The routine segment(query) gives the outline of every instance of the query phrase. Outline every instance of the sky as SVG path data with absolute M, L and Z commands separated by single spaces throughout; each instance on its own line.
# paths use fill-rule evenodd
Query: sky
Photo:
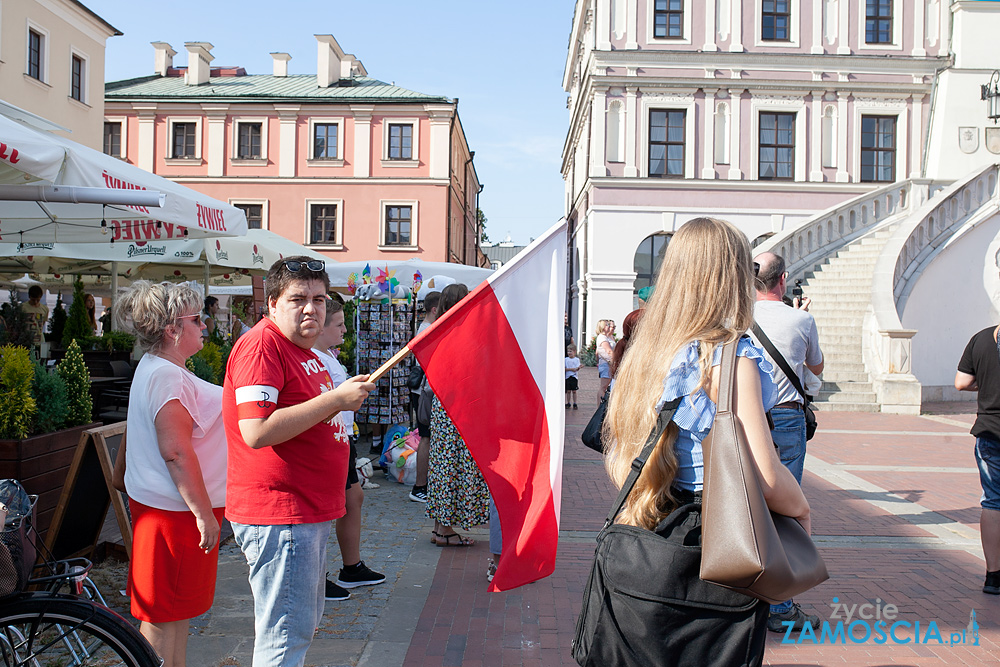
M 167 41 L 178 53 L 174 65 L 187 65 L 186 41 L 212 42 L 213 66 L 242 66 L 250 74 L 272 73 L 271 51 L 290 53 L 289 74 L 315 74 L 317 47 L 313 34 L 332 34 L 344 50 L 362 61 L 370 77 L 423 93 L 459 98 L 459 113 L 481 183 L 480 206 L 487 218 L 486 233 L 494 243 L 507 237 L 521 246 L 553 225 L 564 213 L 564 183 L 560 172 L 561 154 L 569 117 L 562 81 L 575 0 L 508 0 L 500 5 L 472 0 L 406 0 L 324 1 L 304 0 L 221 2 L 214 0 L 83 0 L 84 4 L 125 35 L 107 40 L 105 81 L 113 81 L 153 74 L 153 41 Z

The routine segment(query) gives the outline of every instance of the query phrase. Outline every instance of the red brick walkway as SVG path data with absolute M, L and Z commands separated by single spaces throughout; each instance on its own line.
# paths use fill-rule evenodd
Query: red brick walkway
M 980 592 L 985 566 L 978 544 L 979 486 L 966 414 L 944 414 L 938 417 L 821 413 L 819 434 L 810 444 L 804 488 L 814 510 L 813 532 L 829 567 L 832 579 L 797 599 L 800 603 L 835 626 L 833 598 L 850 606 L 877 603 L 895 605 L 903 622 L 895 636 L 908 643 L 861 641 L 783 644 L 781 635 L 769 634 L 765 665 L 983 665 L 1000 663 L 1000 598 Z M 571 666 L 570 643 L 594 549 L 594 534 L 601 526 L 614 495 L 598 456 L 580 444 L 579 435 L 597 404 L 597 378 L 593 368 L 581 372 L 580 410 L 567 413 L 560 547 L 555 575 L 508 593 L 486 594 L 485 568 L 488 549 L 484 539 L 469 549 L 442 549 L 434 580 L 407 653 L 405 666 Z M 928 643 L 923 643 L 933 621 L 945 643 L 968 626 L 973 609 L 979 629 L 978 646 L 967 631 L 964 645 L 941 644 L 932 632 Z M 863 639 L 863 627 L 855 626 L 854 637 Z M 918 620 L 920 643 L 912 641 Z

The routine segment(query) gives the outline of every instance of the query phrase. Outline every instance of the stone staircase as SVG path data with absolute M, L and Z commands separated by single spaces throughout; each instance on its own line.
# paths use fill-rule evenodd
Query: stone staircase
M 826 365 L 822 374 L 823 384 L 815 404 L 818 410 L 880 412 L 880 407 L 862 356 L 863 324 L 866 311 L 871 303 L 872 277 L 878 256 L 889 237 L 906 214 L 888 220 L 870 233 L 852 241 L 803 277 L 803 293 L 812 299 L 810 311 L 816 320 Z

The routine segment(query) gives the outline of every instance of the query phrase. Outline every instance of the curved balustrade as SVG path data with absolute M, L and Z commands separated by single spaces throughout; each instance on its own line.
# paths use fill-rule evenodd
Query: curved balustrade
M 796 228 L 781 232 L 761 243 L 753 252 L 770 251 L 784 257 L 790 281 L 800 277 L 851 241 L 871 231 L 887 219 L 920 205 L 929 195 L 929 180 L 908 180 L 890 184 L 867 193 L 820 213 Z
M 914 404 L 919 411 L 921 387 L 911 373 L 911 340 L 916 331 L 902 328 L 899 314 L 922 271 L 950 238 L 967 224 L 982 215 L 992 215 L 996 210 L 996 205 L 984 211 L 984 205 L 992 200 L 998 203 L 998 180 L 1000 165 L 991 165 L 945 188 L 932 200 L 926 202 L 898 227 L 887 241 L 878 259 L 873 277 L 871 310 L 864 321 L 864 354 L 880 404 L 897 408 L 891 411 L 912 411 Z

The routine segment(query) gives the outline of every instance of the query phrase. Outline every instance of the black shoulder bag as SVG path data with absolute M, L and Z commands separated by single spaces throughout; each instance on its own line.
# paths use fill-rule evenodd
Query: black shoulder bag
M 597 538 L 597 547 L 572 645 L 572 657 L 583 667 L 651 666 L 664 667 L 687 667 L 691 665 L 760 665 L 763 656 L 768 606 L 752 597 L 701 580 L 699 575 L 701 560 L 701 500 L 679 506 L 653 530 L 614 523 L 654 447 L 664 433 L 681 399 L 665 404 L 641 453 L 632 463 L 632 468 Z
M 803 409 L 805 420 L 807 441 L 812 439 L 817 429 L 817 419 L 814 410 L 811 405 L 813 398 L 805 392 L 798 377 L 794 372 L 783 356 L 776 348 L 756 322 L 752 326 L 753 332 L 788 379 L 792 386 L 804 399 Z
M 582 442 L 589 448 L 599 453 L 604 454 L 602 439 L 602 430 L 608 403 L 610 398 L 610 393 L 611 387 L 609 386 L 602 397 L 598 407 L 586 426 L 581 436 Z

